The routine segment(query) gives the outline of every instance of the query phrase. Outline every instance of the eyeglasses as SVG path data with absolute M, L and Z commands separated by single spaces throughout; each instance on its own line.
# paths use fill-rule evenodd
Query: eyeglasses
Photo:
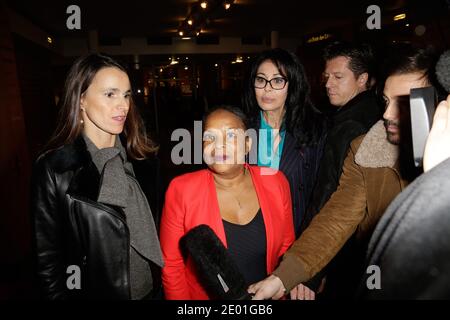
M 273 90 L 282 90 L 286 86 L 287 80 L 283 77 L 277 77 L 273 78 L 270 80 L 268 80 L 262 77 L 256 76 L 255 79 L 254 83 L 254 87 L 260 89 L 264 89 L 267 85 L 268 82 Z

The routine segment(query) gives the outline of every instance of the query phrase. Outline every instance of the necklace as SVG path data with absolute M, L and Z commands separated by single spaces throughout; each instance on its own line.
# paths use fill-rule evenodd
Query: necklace
M 237 203 L 239 207 L 239 209 L 242 209 L 242 206 L 240 201 L 232 192 L 228 190 L 222 185 L 214 179 L 216 186 L 220 187 L 221 190 L 231 195 L 233 198 Z M 245 180 L 242 184 L 241 182 L 241 186 L 245 184 Z M 246 169 L 244 172 L 244 177 L 246 174 Z M 243 190 L 239 190 L 238 194 L 241 194 L 239 193 Z M 239 188 L 242 189 L 242 188 L 243 187 Z
M 230 192 L 229 193 L 231 194 L 236 201 L 239 207 L 239 209 L 242 209 L 241 203 L 240 203 L 239 199 Z M 224 191 L 228 192 L 227 190 Z

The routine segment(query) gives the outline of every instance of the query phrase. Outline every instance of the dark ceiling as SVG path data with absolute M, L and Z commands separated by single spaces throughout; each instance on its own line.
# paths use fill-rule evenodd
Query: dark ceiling
M 10 7 L 24 16 L 46 31 L 56 36 L 76 36 L 85 35 L 88 30 L 97 29 L 101 36 L 148 36 L 153 37 L 176 36 L 178 29 L 189 13 L 195 13 L 200 1 L 192 0 L 182 0 L 136 1 L 128 0 L 120 2 L 112 1 L 22 1 L 12 0 L 7 2 Z M 222 36 L 267 36 L 271 30 L 278 30 L 282 36 L 297 36 L 315 32 L 319 32 L 331 27 L 354 22 L 362 24 L 368 16 L 365 9 L 371 4 L 379 4 L 382 10 L 382 15 L 397 10 L 406 6 L 406 0 L 379 1 L 367 0 L 330 1 L 326 0 L 301 1 L 293 0 L 235 0 L 230 9 L 226 11 L 217 3 L 223 0 L 209 0 L 210 4 L 204 16 L 207 25 L 203 25 L 202 32 Z M 66 28 L 66 19 L 70 16 L 66 12 L 66 7 L 75 3 L 81 8 L 81 31 L 71 31 Z M 408 1 L 408 5 L 424 1 Z

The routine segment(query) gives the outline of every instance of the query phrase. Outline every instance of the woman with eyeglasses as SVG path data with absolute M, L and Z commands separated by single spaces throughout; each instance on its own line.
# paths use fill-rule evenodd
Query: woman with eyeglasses
M 325 138 L 325 122 L 320 112 L 315 108 L 310 99 L 310 89 L 303 66 L 294 54 L 282 49 L 272 49 L 261 53 L 254 59 L 246 80 L 242 102 L 244 108 L 250 119 L 250 127 L 258 130 L 257 151 L 257 166 L 266 166 L 283 172 L 289 182 L 291 194 L 293 211 L 293 219 L 296 236 L 300 234 L 304 227 L 305 212 L 315 183 Z M 301 285 L 291 292 L 291 298 L 314 298 L 314 293 L 306 287 Z
M 282 49 L 272 49 L 261 53 L 254 59 L 245 87 L 242 102 L 245 110 L 250 118 L 250 127 L 258 129 L 257 154 L 257 165 L 266 166 L 282 171 L 289 180 L 293 205 L 294 225 L 297 237 L 300 232 L 304 215 L 315 181 L 324 141 L 324 121 L 321 114 L 313 105 L 310 99 L 310 90 L 303 66 L 294 54 Z

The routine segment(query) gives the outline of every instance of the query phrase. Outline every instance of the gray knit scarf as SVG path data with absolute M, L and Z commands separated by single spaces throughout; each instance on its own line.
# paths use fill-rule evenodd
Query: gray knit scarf
M 98 202 L 123 208 L 127 219 L 127 224 L 130 231 L 130 242 L 132 247 L 145 258 L 153 262 L 162 268 L 164 264 L 156 229 L 150 207 L 135 177 L 132 165 L 127 160 L 126 150 L 122 145 L 118 135 L 114 147 L 99 149 L 83 134 L 87 147 L 92 157 L 92 160 L 101 174 L 101 184 L 98 198 Z

